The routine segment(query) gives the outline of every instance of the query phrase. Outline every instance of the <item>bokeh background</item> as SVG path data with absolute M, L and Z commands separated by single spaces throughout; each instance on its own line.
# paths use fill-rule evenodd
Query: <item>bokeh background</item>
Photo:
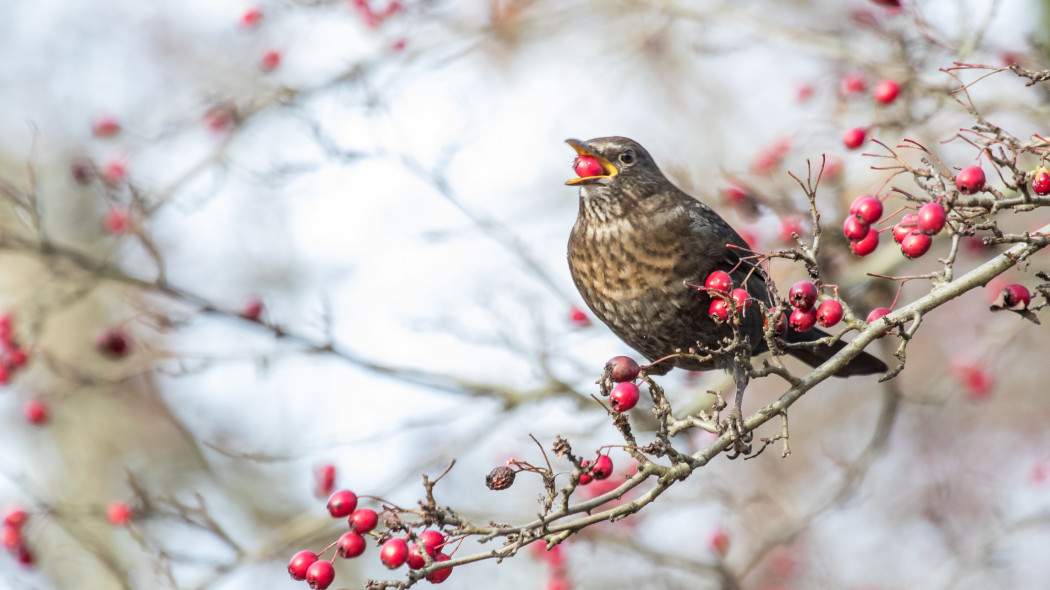
M 541 482 L 523 473 L 510 491 L 489 492 L 483 476 L 509 458 L 543 463 L 531 433 L 546 447 L 560 434 L 582 453 L 620 440 L 606 414 L 590 397 L 607 358 L 632 353 L 603 327 L 573 314 L 580 302 L 567 272 L 564 247 L 578 207 L 567 139 L 626 134 L 646 146 L 676 184 L 719 209 L 759 250 L 791 246 L 784 233 L 811 231 L 805 197 L 791 177 L 828 161 L 818 200 L 826 227 L 823 270 L 859 314 L 894 301 L 897 285 L 865 273 L 904 275 L 934 271 L 948 241 L 913 263 L 888 246 L 866 259 L 851 257 L 837 229 L 852 198 L 883 189 L 889 178 L 874 158 L 842 147 L 842 131 L 859 125 L 891 146 L 913 138 L 956 167 L 978 163 L 976 149 L 951 137 L 975 121 L 948 93 L 959 84 L 940 69 L 955 61 L 1046 68 L 1044 3 L 1035 1 L 909 1 L 901 9 L 865 0 L 752 2 L 487 0 L 185 2 L 6 0 L 0 8 L 0 300 L 29 359 L 0 391 L 0 502 L 28 511 L 23 543 L 33 557 L 0 555 L 0 579 L 8 588 L 304 588 L 284 571 L 298 549 L 320 550 L 344 531 L 315 496 L 315 469 L 334 464 L 339 486 L 411 507 L 422 497 L 421 478 L 455 466 L 436 488 L 437 498 L 478 523 L 530 521 Z M 455 588 L 953 588 L 1038 587 L 1050 574 L 1050 449 L 1045 330 L 1012 314 L 990 314 L 987 302 L 1005 282 L 1030 282 L 1048 262 L 1042 255 L 986 290 L 971 292 L 927 317 L 909 347 L 906 371 L 885 385 L 872 378 L 826 382 L 792 408 L 790 458 L 773 448 L 752 460 L 717 460 L 628 520 L 589 528 L 552 555 L 541 551 L 457 568 L 444 586 Z M 1047 133 L 1048 95 L 1006 71 L 971 88 L 981 113 L 1022 138 Z M 731 382 L 714 373 L 661 378 L 676 409 L 697 409 Z M 361 588 L 367 578 L 390 578 L 371 547 L 361 559 L 339 561 L 335 587 Z M 753 382 L 744 407 L 754 411 L 784 391 L 776 378 Z M 903 93 L 892 105 L 876 104 L 870 90 L 883 78 L 900 81 Z M 100 354 L 97 338 L 114 329 L 128 339 L 127 355 Z M 960 273 L 996 253 L 971 242 L 956 265 Z M 136 512 L 127 527 L 106 522 L 109 504 L 123 501 Z M 1038 209 L 1003 222 L 1021 230 L 1050 222 Z M 788 285 L 804 271 L 777 261 L 772 274 Z M 902 304 L 928 291 L 928 283 L 911 280 L 899 296 Z M 238 317 L 253 300 L 264 303 L 261 323 Z M 681 448 L 695 451 L 713 437 L 682 435 Z M 47 420 L 26 419 L 32 401 L 47 405 Z M 897 341 L 876 342 L 875 351 L 888 360 Z M 629 466 L 627 454 L 612 449 L 619 474 Z

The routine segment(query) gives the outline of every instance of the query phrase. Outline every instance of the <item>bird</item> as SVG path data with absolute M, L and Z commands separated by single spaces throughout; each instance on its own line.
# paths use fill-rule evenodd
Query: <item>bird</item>
M 582 141 L 571 139 L 565 141 L 578 153 L 573 165 L 580 177 L 570 179 L 565 184 L 579 187 L 579 213 L 569 236 L 567 256 L 571 276 L 586 306 L 621 340 L 651 361 L 645 373 L 659 376 L 676 367 L 692 371 L 723 369 L 730 373 L 736 385 L 735 403 L 727 421 L 738 435 L 743 434 L 741 403 L 749 379 L 747 368 L 750 358 L 768 350 L 765 334 L 766 318 L 759 305 L 749 305 L 737 321 L 716 322 L 708 312 L 713 298 L 703 287 L 707 276 L 718 270 L 728 272 L 735 285 L 746 289 L 750 298 L 771 307 L 767 274 L 754 257 L 747 242 L 712 208 L 678 188 L 665 177 L 648 151 L 631 138 L 613 136 Z M 786 348 L 786 352 L 811 366 L 819 366 L 846 345 L 841 340 L 830 344 Z M 873 355 L 863 352 L 833 374 L 839 377 L 887 372 L 887 365 Z M 829 335 L 815 328 L 802 332 L 789 330 L 781 337 L 788 343 L 811 342 Z

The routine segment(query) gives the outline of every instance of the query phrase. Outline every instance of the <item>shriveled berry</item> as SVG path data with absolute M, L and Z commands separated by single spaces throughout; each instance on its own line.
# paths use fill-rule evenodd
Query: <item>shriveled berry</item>
M 306 580 L 310 588 L 316 590 L 324 590 L 328 588 L 334 580 L 335 576 L 334 566 L 329 562 L 324 560 L 317 560 L 308 567 L 306 575 Z
M 896 80 L 887 79 L 879 82 L 875 87 L 873 93 L 875 100 L 882 104 L 891 104 L 898 97 L 900 90 L 900 85 Z
M 851 150 L 859 148 L 864 142 L 866 138 L 866 129 L 858 127 L 846 131 L 843 136 L 843 142 L 846 148 Z
M 1002 289 L 1004 307 L 1009 309 L 1026 308 L 1029 306 L 1031 298 L 1030 292 L 1025 286 L 1018 284 L 1011 284 Z
M 818 293 L 816 287 L 811 281 L 799 281 L 792 286 L 789 292 L 789 303 L 794 307 L 801 309 L 808 309 L 814 306 Z
M 817 308 L 817 323 L 823 327 L 828 328 L 837 324 L 843 318 L 843 309 L 841 303 L 835 299 L 827 299 L 820 304 Z
M 429 574 L 426 578 L 427 581 L 436 584 L 442 583 L 448 579 L 452 572 L 453 568 L 449 567 L 449 568 L 438 569 Z M 450 556 L 442 553 L 439 553 L 434 556 L 434 561 L 439 563 L 450 560 Z
M 631 358 L 626 356 L 616 356 L 609 360 L 604 367 L 606 371 L 614 382 L 619 382 L 632 381 L 637 378 L 641 367 Z
M 917 228 L 924 233 L 931 235 L 937 234 L 943 229 L 946 222 L 946 214 L 943 208 L 938 203 L 927 203 L 920 208 L 917 217 Z
M 868 315 L 866 319 L 867 323 L 872 323 L 891 313 L 889 309 L 883 307 L 879 307 L 872 310 Z
M 620 412 L 626 412 L 635 406 L 639 400 L 640 394 L 638 387 L 629 382 L 623 382 L 614 387 L 610 394 L 610 404 L 615 411 Z
M 356 532 L 351 531 L 343 534 L 339 539 L 337 545 L 337 551 L 339 556 L 345 558 L 351 558 L 356 557 L 362 554 L 367 546 L 365 540 L 361 535 Z
M 858 256 L 865 256 L 874 252 L 878 245 L 879 237 L 879 232 L 874 228 L 869 228 L 868 234 L 862 240 L 850 242 L 851 251 Z
M 862 195 L 854 200 L 850 208 L 850 213 L 854 215 L 865 224 L 870 225 L 875 223 L 881 218 L 883 211 L 883 206 L 881 201 L 876 197 L 869 195 Z
M 125 502 L 121 501 L 112 501 L 107 508 L 107 519 L 109 523 L 115 526 L 125 526 L 132 520 L 133 514 L 132 508 Z
M 736 307 L 738 313 L 742 313 L 747 311 L 751 307 L 753 300 L 750 295 L 745 289 L 738 288 L 731 291 L 731 296 L 735 303 Z
M 486 477 L 486 486 L 491 490 L 497 491 L 506 489 L 513 485 L 516 475 L 516 471 L 508 466 L 501 466 L 493 469 Z
M 327 508 L 332 517 L 339 518 L 348 516 L 353 513 L 357 505 L 357 496 L 352 492 L 348 490 L 341 490 L 334 493 L 329 499 L 327 504 Z
M 595 157 L 582 155 L 575 158 L 573 167 L 578 176 L 582 178 L 605 175 L 601 165 Z
M 979 192 L 984 188 L 986 180 L 984 171 L 978 166 L 970 166 L 964 168 L 956 175 L 955 182 L 956 188 L 964 194 L 973 194 Z
M 1038 195 L 1044 196 L 1045 195 L 1050 194 L 1050 172 L 1048 172 L 1046 168 L 1040 167 L 1035 171 L 1031 182 L 1033 191 Z
M 592 474 L 596 480 L 603 480 L 608 478 L 612 473 L 613 467 L 613 463 L 611 459 L 608 455 L 599 455 L 591 469 Z
M 724 271 L 717 270 L 708 275 L 705 281 L 705 289 L 727 293 L 732 289 L 733 283 L 732 279 L 729 274 Z
M 396 569 L 406 562 L 408 555 L 408 546 L 406 542 L 403 538 L 391 538 L 382 545 L 380 552 L 380 559 L 385 566 L 390 569 Z
M 843 235 L 850 241 L 858 241 L 863 239 L 868 233 L 870 229 L 870 225 L 864 222 L 854 215 L 850 215 L 845 218 L 843 229 Z
M 717 323 L 722 323 L 728 321 L 729 317 L 729 306 L 727 301 L 723 299 L 713 299 L 709 307 L 709 313 L 711 318 Z
M 794 330 L 800 332 L 806 331 L 814 327 L 817 317 L 817 311 L 811 307 L 807 309 L 797 308 L 792 311 L 789 318 L 789 326 Z
M 374 510 L 365 508 L 355 510 L 348 519 L 348 523 L 351 529 L 361 534 L 365 534 L 373 530 L 378 523 L 378 515 Z
M 440 531 L 434 530 L 427 530 L 422 532 L 418 536 L 419 538 L 430 550 L 431 556 L 445 544 L 445 536 Z
M 288 572 L 293 579 L 298 581 L 305 580 L 309 566 L 318 560 L 318 556 L 310 551 L 304 550 L 295 554 L 288 564 Z
M 910 259 L 914 259 L 923 255 L 930 249 L 932 242 L 932 238 L 927 234 L 916 231 L 911 231 L 901 242 L 901 250 L 903 255 Z

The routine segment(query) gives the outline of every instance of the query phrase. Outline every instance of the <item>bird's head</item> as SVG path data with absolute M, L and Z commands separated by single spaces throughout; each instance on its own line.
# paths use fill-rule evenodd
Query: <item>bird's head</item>
M 669 183 L 645 148 L 630 138 L 613 136 L 581 141 L 569 138 L 565 141 L 578 153 L 573 166 L 579 177 L 566 181 L 566 185 L 581 186 L 581 197 L 597 197 L 602 201 L 642 200 L 665 189 Z M 626 208 L 627 204 L 619 202 L 617 209 Z M 608 201 L 607 206 L 614 204 Z

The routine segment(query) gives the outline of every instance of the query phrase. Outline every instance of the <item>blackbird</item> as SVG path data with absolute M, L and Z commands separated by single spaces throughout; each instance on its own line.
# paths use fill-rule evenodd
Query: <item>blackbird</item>
M 716 323 L 709 314 L 712 297 L 702 287 L 708 275 L 717 269 L 729 273 L 735 286 L 746 289 L 752 299 L 771 305 L 765 271 L 749 258 L 749 245 L 711 208 L 677 188 L 664 176 L 648 152 L 636 142 L 624 137 L 604 137 L 587 141 L 567 140 L 581 158 L 593 158 L 577 171 L 588 175 L 565 182 L 580 187 L 579 213 L 568 243 L 568 260 L 574 283 L 591 311 L 621 339 L 652 362 L 648 374 L 664 374 L 675 366 L 690 370 L 724 369 L 730 372 L 737 386 L 735 405 L 730 415 L 730 426 L 742 430 L 740 405 L 748 377 L 744 364 L 751 356 L 769 350 L 764 335 L 765 318 L 758 304 L 751 305 L 737 322 Z M 816 368 L 846 345 L 839 340 L 833 344 L 787 348 L 788 353 Z M 839 377 L 883 373 L 888 369 L 880 359 L 863 352 L 834 374 Z M 801 332 L 790 330 L 782 338 L 789 343 L 809 342 L 828 335 L 818 329 Z

